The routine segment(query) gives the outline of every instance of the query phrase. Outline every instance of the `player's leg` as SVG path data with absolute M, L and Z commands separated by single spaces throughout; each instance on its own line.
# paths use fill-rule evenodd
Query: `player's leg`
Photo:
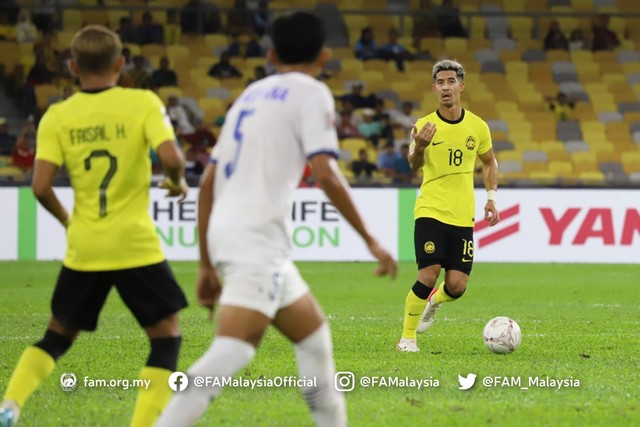
M 437 279 L 439 275 L 445 249 L 444 244 L 444 238 L 438 227 L 437 221 L 427 218 L 420 218 L 415 221 L 414 238 L 415 252 L 418 269 L 417 279 L 413 286 L 410 290 L 405 301 L 402 338 L 395 347 L 399 350 L 409 352 L 415 352 L 419 351 L 416 341 L 416 332 L 423 332 L 418 329 L 420 320 L 427 304 L 427 300 L 433 291 Z
M 58 359 L 71 347 L 80 330 L 95 330 L 99 313 L 111 288 L 103 273 L 91 272 L 79 272 L 62 267 L 51 302 L 52 314 L 47 330 L 42 339 L 25 350 L 19 360 L 9 382 L 0 411 L 0 427 L 16 425 L 20 411 L 27 400 L 39 386 L 52 372 Z
M 153 425 L 168 402 L 172 393 L 168 385 L 169 376 L 176 370 L 181 341 L 178 311 L 187 305 L 186 299 L 166 261 L 158 264 L 113 272 L 114 281 L 121 297 L 145 331 L 150 340 L 150 351 L 146 363 L 139 376 L 143 383 L 149 384 L 149 388 L 139 387 L 131 423 L 132 427 L 147 427 Z
M 294 345 L 300 378 L 316 378 L 316 387 L 302 387 L 301 389 L 317 426 L 345 426 L 347 422 L 346 407 L 343 395 L 335 389 L 334 383 L 335 371 L 332 340 L 328 325 L 321 309 L 295 266 L 291 263 L 286 272 L 281 307 L 274 318 L 273 325 L 283 333 Z
M 217 325 L 217 333 L 210 348 L 187 371 L 190 385 L 186 390 L 175 393 L 159 419 L 155 427 L 173 427 L 192 426 L 202 415 L 222 390 L 222 380 L 232 377 L 249 363 L 253 358 L 262 336 L 270 322 L 270 318 L 259 312 L 251 309 L 223 304 L 219 310 Z M 220 379 L 218 383 L 203 387 L 194 387 L 193 382 L 194 377 L 208 377 Z
M 233 376 L 250 362 L 255 354 L 255 350 L 277 309 L 281 290 L 277 279 L 278 275 L 267 267 L 252 265 L 234 265 L 224 264 L 219 269 L 224 278 L 224 286 L 220 297 L 216 336 L 206 353 L 187 370 L 190 386 L 185 390 L 176 392 L 158 421 L 155 427 L 168 427 L 191 426 L 200 418 L 209 405 L 222 390 L 222 380 Z M 194 387 L 193 382 L 194 377 L 206 377 L 217 378 L 219 382 L 203 387 Z
M 435 315 L 442 303 L 454 301 L 463 295 L 473 265 L 473 229 L 470 227 L 459 227 L 444 225 L 446 229 L 446 252 L 444 265 L 446 272 L 444 281 L 439 287 L 435 289 L 429 297 L 418 328 L 418 332 L 423 332 L 431 326 L 434 320 Z

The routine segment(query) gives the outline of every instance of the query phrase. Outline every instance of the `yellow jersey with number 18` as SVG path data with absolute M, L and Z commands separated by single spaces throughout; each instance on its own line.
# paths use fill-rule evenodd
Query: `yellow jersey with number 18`
M 437 130 L 430 145 L 425 149 L 425 163 L 423 167 L 423 179 L 413 215 L 416 219 L 422 217 L 433 218 L 443 223 L 463 227 L 473 227 L 475 210 L 474 185 L 474 172 L 477 155 L 487 153 L 492 147 L 491 135 L 487 124 L 479 117 L 467 110 L 462 109 L 461 117 L 453 122 L 444 118 L 436 111 L 418 120 L 416 126 L 419 130 L 428 122 L 436 124 Z
M 98 91 L 77 93 L 65 101 L 51 106 L 42 118 L 38 129 L 36 158 L 67 168 L 74 194 L 73 215 L 67 231 L 67 249 L 64 265 L 70 269 L 82 271 L 100 271 L 126 269 L 159 263 L 165 259 L 153 221 L 148 211 L 151 174 L 150 148 L 156 149 L 163 142 L 176 139 L 162 101 L 151 91 L 114 87 Z

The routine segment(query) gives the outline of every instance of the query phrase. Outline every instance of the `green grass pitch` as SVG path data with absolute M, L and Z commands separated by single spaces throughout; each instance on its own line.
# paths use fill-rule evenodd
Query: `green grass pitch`
M 372 277 L 372 263 L 298 263 L 301 270 L 327 314 L 334 337 L 337 371 L 352 371 L 358 376 L 430 378 L 439 380 L 438 388 L 357 388 L 346 394 L 350 426 L 430 425 L 435 426 L 640 426 L 640 265 L 476 264 L 465 297 L 440 309 L 434 326 L 419 338 L 420 354 L 405 354 L 393 350 L 401 331 L 404 298 L 415 279 L 415 266 L 410 263 L 403 264 L 396 282 Z M 84 376 L 105 379 L 135 379 L 149 352 L 146 339 L 113 291 L 103 312 L 97 333 L 82 335 L 41 388 L 28 401 L 20 423 L 25 426 L 127 426 L 135 398 L 135 390 L 85 388 L 82 384 Z M 0 326 L 0 390 L 4 390 L 12 370 L 23 349 L 42 337 L 49 314 L 49 300 L 60 264 L 49 262 L 0 263 Z M 313 423 L 297 388 L 247 390 L 226 388 L 198 425 L 309 426 Z M 195 263 L 171 263 L 192 304 L 181 314 L 184 339 L 179 367 L 183 371 L 209 346 L 215 325 L 207 321 L 204 310 L 194 304 Z M 271 377 L 297 374 L 293 348 L 276 331 L 269 330 L 254 361 L 240 374 L 247 378 Z M 486 350 L 481 337 L 484 324 L 497 314 L 516 318 L 524 333 L 521 347 L 511 355 L 495 355 Z M 580 388 L 486 388 L 481 381 L 486 376 L 520 377 L 524 387 L 530 376 L 579 380 Z M 73 392 L 62 391 L 57 380 L 63 372 L 74 372 L 79 378 L 79 387 Z M 477 373 L 479 381 L 468 391 L 458 390 L 457 374 Z

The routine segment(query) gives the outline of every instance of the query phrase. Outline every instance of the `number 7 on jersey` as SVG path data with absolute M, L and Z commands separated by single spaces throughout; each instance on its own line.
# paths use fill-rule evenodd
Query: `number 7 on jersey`
M 242 121 L 247 117 L 253 114 L 255 110 L 241 110 L 239 115 L 235 126 L 233 135 L 236 142 L 236 149 L 233 161 L 229 162 L 225 165 L 225 177 L 228 178 L 232 175 L 236 168 L 239 159 L 240 151 L 242 147 L 243 139 L 243 135 L 241 131 Z

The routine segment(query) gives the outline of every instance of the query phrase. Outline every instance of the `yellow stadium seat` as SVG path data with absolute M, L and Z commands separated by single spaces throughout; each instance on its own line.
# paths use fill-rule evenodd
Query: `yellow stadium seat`
M 182 97 L 183 95 L 182 91 L 181 89 L 177 87 L 172 87 L 166 86 L 164 87 L 158 88 L 157 92 L 159 97 L 162 99 L 166 105 L 170 96 Z
M 556 176 L 565 177 L 571 176 L 573 172 L 573 164 L 569 161 L 551 161 L 548 165 L 548 171 Z
M 346 72 L 351 71 L 358 72 L 356 73 L 361 73 L 364 69 L 363 62 L 357 59 L 343 59 L 341 63 L 341 70 Z
M 533 18 L 526 16 L 511 16 L 507 18 L 512 35 L 515 40 L 527 40 L 531 39 L 532 35 L 533 23 Z
M 222 34 L 208 34 L 204 36 L 205 44 L 210 48 L 214 48 L 228 46 L 229 41 L 226 35 Z
M 640 172 L 640 151 L 630 151 L 622 153 L 620 159 L 623 166 L 624 171 L 628 174 L 636 172 Z
M 189 49 L 185 46 L 179 45 L 171 45 L 166 47 L 166 54 L 172 64 L 184 64 L 185 61 L 189 61 L 190 57 L 190 53 Z
M 341 148 L 357 153 L 361 149 L 367 149 L 366 141 L 362 138 L 345 138 L 340 141 Z
M 444 46 L 447 52 L 451 55 L 456 55 L 460 53 L 468 51 L 468 40 L 465 38 L 460 38 L 456 37 L 456 38 L 451 37 L 444 39 Z
M 606 179 L 604 174 L 601 171 L 595 170 L 591 171 L 582 171 L 578 173 L 578 179 L 586 183 L 593 185 L 600 185 L 605 184 Z
M 65 9 L 63 12 L 63 23 L 65 31 L 77 31 L 81 29 L 83 25 L 83 18 L 82 14 L 79 10 L 69 9 Z

